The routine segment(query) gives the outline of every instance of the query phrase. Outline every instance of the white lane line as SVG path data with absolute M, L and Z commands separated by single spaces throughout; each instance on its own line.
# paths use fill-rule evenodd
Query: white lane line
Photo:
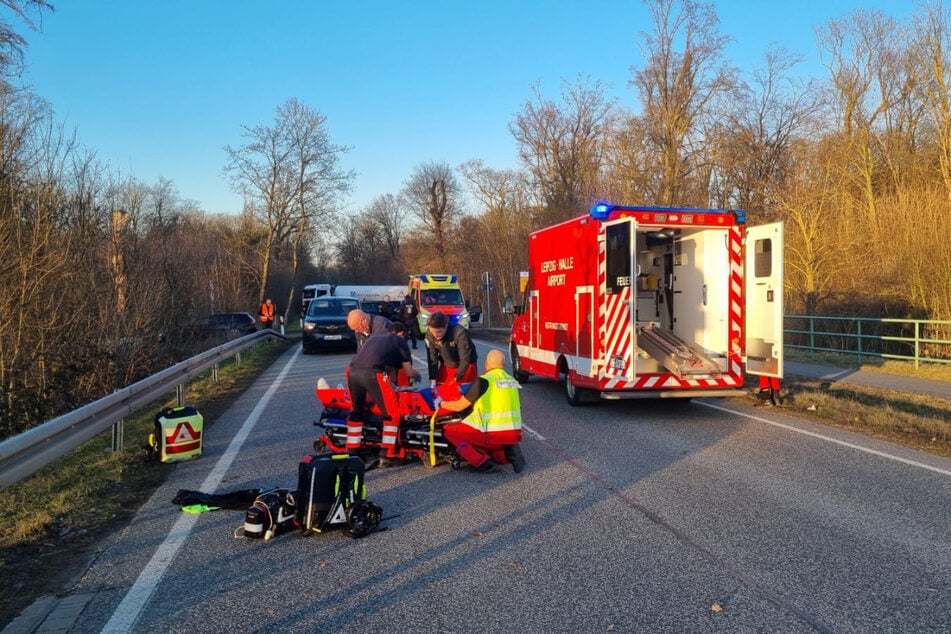
M 523 433 L 526 433 L 540 441 L 544 441 L 547 439 L 539 433 L 528 426 L 523 422 L 522 425 L 522 429 Z
M 833 443 L 898 462 L 935 472 L 944 475 L 951 476 L 951 471 L 923 463 L 858 445 L 817 433 L 749 414 L 701 401 L 695 401 L 696 403 L 707 407 L 743 417 L 770 425 Z
M 163 577 L 179 549 L 189 535 L 197 520 L 197 515 L 183 513 L 176 522 L 119 605 L 107 624 L 102 629 L 102 633 L 125 633 L 133 631 L 133 627 L 141 612 Z M 301 353 L 299 347 L 250 414 L 227 448 L 201 486 L 201 491 L 212 491 L 216 490 L 246 439 L 276 391 Z

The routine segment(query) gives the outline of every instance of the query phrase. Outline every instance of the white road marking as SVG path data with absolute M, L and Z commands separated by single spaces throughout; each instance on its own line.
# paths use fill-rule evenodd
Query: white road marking
M 179 549 L 192 530 L 197 520 L 197 515 L 183 513 L 125 596 L 108 622 L 101 631 L 105 633 L 125 633 L 133 631 L 133 627 L 141 612 L 163 577 Z M 212 491 L 216 490 L 247 437 L 301 352 L 299 347 L 255 407 L 205 480 L 201 487 L 201 491 Z
M 743 417 L 770 425 L 833 443 L 898 462 L 921 468 L 941 474 L 951 476 L 951 471 L 877 450 L 840 440 L 821 434 L 745 413 L 709 403 L 698 401 L 694 402 L 707 407 Z

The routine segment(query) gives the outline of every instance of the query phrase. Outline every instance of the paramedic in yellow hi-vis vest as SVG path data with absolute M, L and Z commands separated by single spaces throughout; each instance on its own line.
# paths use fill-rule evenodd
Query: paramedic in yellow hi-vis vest
M 444 426 L 444 436 L 456 449 L 460 456 L 470 464 L 472 470 L 479 472 L 490 472 L 495 470 L 499 464 L 512 464 L 515 473 L 521 472 L 525 466 L 525 459 L 518 444 L 522 439 L 519 383 L 503 369 L 505 362 L 504 354 L 498 350 L 491 350 L 485 360 L 485 373 L 472 383 L 464 395 L 457 400 L 436 402 L 437 407 L 443 410 L 463 412 L 465 418 L 459 423 L 449 423 Z

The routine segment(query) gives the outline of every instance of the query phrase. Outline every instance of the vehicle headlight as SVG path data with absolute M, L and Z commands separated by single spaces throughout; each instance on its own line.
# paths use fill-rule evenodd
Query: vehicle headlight
M 305 321 L 304 325 L 303 326 L 304 331 L 308 332 L 312 331 L 316 328 L 316 324 L 308 322 Z

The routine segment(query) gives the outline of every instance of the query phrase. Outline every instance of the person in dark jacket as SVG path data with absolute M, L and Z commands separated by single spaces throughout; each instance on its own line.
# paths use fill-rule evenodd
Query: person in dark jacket
M 362 310 L 358 309 L 354 309 L 348 313 L 347 324 L 356 334 L 357 346 L 358 350 L 362 347 L 369 337 L 373 335 L 388 334 L 391 321 L 380 315 L 371 316 Z
M 398 315 L 399 320 L 404 324 L 408 339 L 413 349 L 417 349 L 417 340 L 420 339 L 416 308 L 411 295 L 406 295 L 400 307 Z
M 383 417 L 382 444 L 380 451 L 380 467 L 401 464 L 393 455 L 399 431 L 399 412 L 388 412 L 380 384 L 379 375 L 386 373 L 388 368 L 401 368 L 410 379 L 419 379 L 420 373 L 413 368 L 411 354 L 406 342 L 401 336 L 387 332 L 369 337 L 353 357 L 347 372 L 347 383 L 352 403 L 347 425 L 347 449 L 352 454 L 358 454 L 363 440 L 363 428 L 369 409 L 367 394 L 377 404 Z M 396 377 L 395 373 L 387 375 L 395 382 Z
M 477 361 L 477 352 L 468 330 L 457 323 L 449 323 L 448 317 L 439 310 L 431 314 L 428 322 L 425 340 L 428 350 L 428 363 L 429 379 L 438 383 L 454 382 L 459 384 L 471 382 L 478 376 Z
M 393 303 L 389 295 L 384 295 L 383 299 L 379 307 L 379 314 L 392 322 L 396 320 L 396 317 Z

